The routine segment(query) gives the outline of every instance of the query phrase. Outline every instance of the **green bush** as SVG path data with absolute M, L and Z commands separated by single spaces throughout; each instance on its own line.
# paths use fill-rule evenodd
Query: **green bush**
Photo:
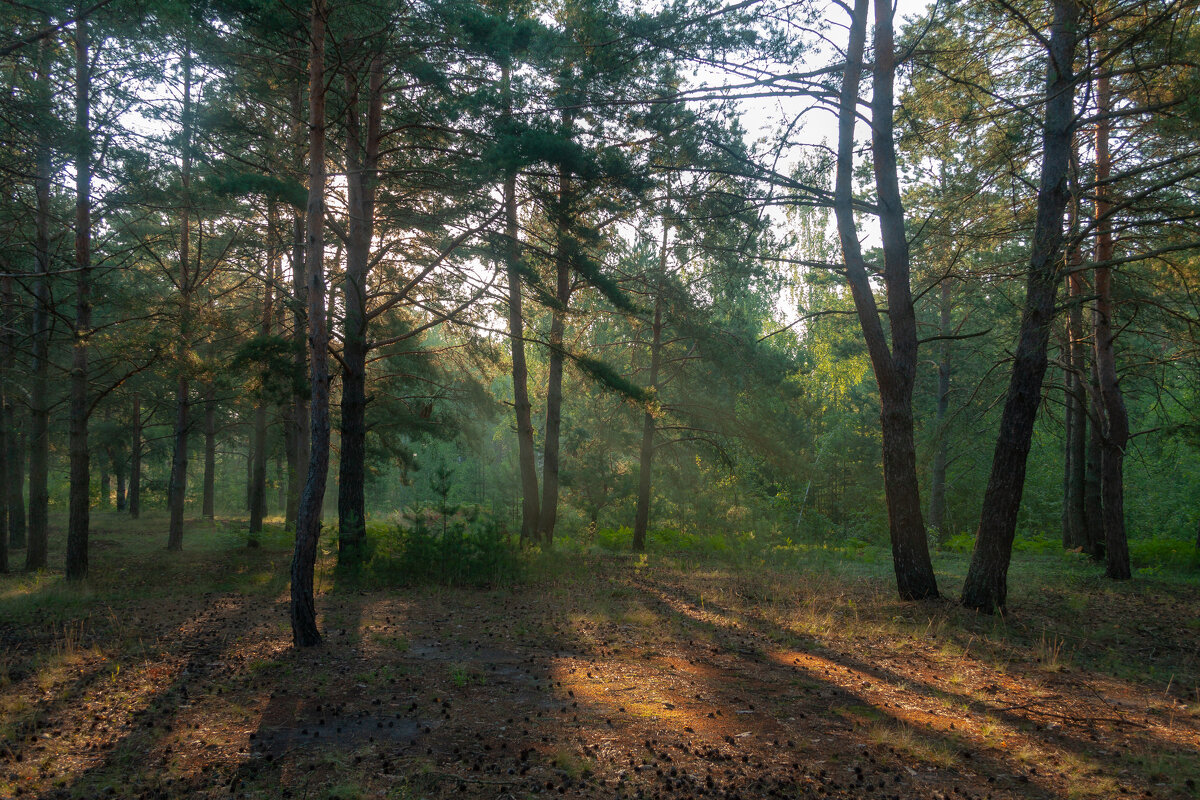
M 960 553 L 968 553 L 972 552 L 975 540 L 975 536 L 974 532 L 961 532 L 950 536 L 943 540 L 939 546 L 944 551 Z
M 611 528 L 599 528 L 595 534 L 595 544 L 598 548 L 610 552 L 629 552 L 632 548 L 632 529 L 627 526 L 621 526 L 615 529 Z
M 481 586 L 508 583 L 520 579 L 524 564 L 519 546 L 505 528 L 496 520 L 474 514 L 436 520 L 438 524 L 431 524 L 431 514 L 418 510 L 410 521 L 406 519 L 391 526 L 368 525 L 366 558 L 362 571 L 362 578 L 369 583 L 383 585 L 426 583 Z
M 1144 571 L 1154 571 L 1162 569 L 1188 570 L 1200 568 L 1200 551 L 1195 546 L 1194 542 L 1168 536 L 1134 539 L 1129 540 L 1130 558 L 1133 566 L 1140 568 Z

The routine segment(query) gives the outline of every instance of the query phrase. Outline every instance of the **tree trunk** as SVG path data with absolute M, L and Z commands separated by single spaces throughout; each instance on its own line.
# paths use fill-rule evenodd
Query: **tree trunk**
M 109 470 L 109 461 L 101 457 L 100 462 L 100 483 L 99 506 L 105 509 L 109 507 L 112 494 L 112 489 L 111 476 Z
M 31 340 L 32 358 L 30 388 L 29 522 L 26 570 L 46 569 L 48 546 L 49 399 L 49 360 L 51 300 L 49 283 L 51 268 L 50 241 L 49 237 L 51 160 L 49 115 L 51 108 L 51 91 L 49 79 L 49 39 L 44 39 L 39 46 L 38 67 L 35 83 L 38 97 L 38 110 L 43 119 L 37 127 L 35 163 L 36 212 L 35 217 L 35 250 L 37 269 L 32 291 L 33 297 Z
M 263 519 L 266 513 L 267 411 L 264 401 L 260 400 L 256 402 L 253 414 L 253 438 L 250 483 L 249 502 L 248 547 L 259 547 L 258 537 L 263 527 Z
M 171 467 L 168 492 L 169 522 L 168 551 L 182 551 L 188 456 L 189 410 L 190 337 L 191 293 L 192 289 L 190 255 L 190 196 L 191 138 L 191 52 L 186 50 L 183 59 L 183 91 L 181 120 L 183 131 L 181 167 L 182 211 L 179 253 L 179 278 L 180 306 L 179 331 L 176 346 L 176 410 Z
M 298 647 L 316 646 L 322 640 L 316 622 L 314 591 L 314 573 L 327 477 L 330 440 L 328 354 L 328 335 L 325 304 L 325 278 L 323 269 L 325 212 L 324 196 L 326 180 L 325 157 L 325 32 L 327 8 L 324 0 L 312 0 L 310 29 L 309 98 L 309 178 L 307 212 L 306 269 L 308 280 L 308 324 L 311 370 L 311 445 L 306 478 L 298 508 L 294 553 L 291 567 L 290 614 L 294 645 Z
M 248 437 L 245 464 L 244 505 L 244 510 L 249 514 L 253 506 L 253 487 L 255 455 L 255 440 L 251 429 L 251 433 Z M 253 417 L 252 416 L 251 427 L 253 429 Z
M 281 476 L 281 508 L 283 509 L 285 530 L 294 530 L 296 503 L 298 499 L 298 484 L 297 477 L 299 459 L 297 437 L 295 429 L 295 404 L 294 397 L 286 403 L 281 412 L 286 470 L 285 474 Z
M 643 427 L 639 458 L 639 478 L 632 546 L 635 552 L 645 552 L 651 503 L 653 457 L 655 450 L 654 440 L 656 431 L 655 414 L 656 410 L 659 373 L 661 366 L 662 334 L 662 316 L 663 306 L 661 282 L 655 300 L 650 353 L 651 357 L 647 386 L 649 396 L 646 400 L 649 404 L 643 416 Z M 664 219 L 664 227 L 660 258 L 660 275 L 665 275 L 669 229 Z
M 203 483 L 202 490 L 202 517 L 210 520 L 215 519 L 216 420 L 216 408 L 215 385 L 209 381 L 204 387 L 204 435 L 205 439 Z
M 116 480 L 116 511 L 120 512 L 124 512 L 127 506 L 125 465 L 122 458 L 117 457 L 112 459 L 112 467 Z
M 286 415 L 285 441 L 288 460 L 287 500 L 285 507 L 285 529 L 295 530 L 301 492 L 304 478 L 301 470 L 306 470 L 309 457 L 309 420 L 307 390 L 296 393 Z M 305 262 L 305 219 L 303 211 L 298 210 L 293 213 L 292 245 L 290 258 L 293 288 L 291 301 L 293 325 L 292 331 L 296 371 L 307 380 L 309 371 L 306 330 L 307 281 Z M 297 161 L 301 162 L 308 142 L 302 113 L 303 103 L 303 83 L 298 76 L 291 100 L 292 117 L 295 122 L 293 133 Z M 295 70 L 299 76 L 301 66 L 296 61 Z
M 894 142 L 893 104 L 895 68 L 892 7 L 886 0 L 876 0 L 872 103 L 872 148 L 884 258 L 884 277 L 892 342 L 889 348 L 856 230 L 852 192 L 854 136 L 865 39 L 868 0 L 855 0 L 840 103 L 837 176 L 834 205 L 849 285 L 879 388 L 885 489 L 894 567 L 899 595 L 907 601 L 938 596 L 921 508 L 913 432 L 912 397 L 918 342 L 910 282 L 909 250 L 905 232 Z
M 950 339 L 945 339 L 941 345 L 941 357 L 938 363 L 938 382 L 936 412 L 936 446 L 932 468 L 929 519 L 929 526 L 941 540 L 945 538 L 945 500 L 949 437 L 946 429 L 948 412 L 951 370 L 950 363 Z M 940 288 L 940 335 L 948 337 L 952 334 L 951 297 L 949 281 L 945 279 Z
M 173 433 L 173 444 L 168 491 L 169 526 L 168 551 L 182 551 L 188 456 L 189 396 L 189 381 L 187 375 L 182 373 L 177 376 L 175 397 L 176 411 Z M 180 369 L 186 369 L 185 345 L 179 344 L 179 355 Z
M 287 479 L 285 461 L 276 449 L 274 456 L 277 483 L 276 490 L 276 508 L 281 511 L 286 507 L 287 501 Z
M 539 517 L 539 537 L 546 546 L 552 545 L 557 515 L 559 494 L 560 445 L 565 320 L 571 293 L 571 249 L 572 245 L 570 175 L 565 162 L 558 167 L 559 192 L 555 224 L 557 241 L 555 298 L 559 306 L 553 309 L 549 338 L 548 371 L 542 493 Z M 568 136 L 573 120 L 570 111 L 563 110 L 562 117 L 564 130 Z
M 525 354 L 520 265 L 522 256 L 518 224 L 518 209 L 516 193 L 517 173 L 513 168 L 505 178 L 503 189 L 505 209 L 505 229 L 507 241 L 508 319 L 511 348 L 514 407 L 517 429 L 519 469 L 522 491 L 521 541 L 534 541 L 538 533 L 539 499 L 534 437 L 528 388 L 528 371 Z M 503 68 L 502 81 L 507 95 L 509 90 L 510 68 L 507 64 Z M 506 96 L 506 115 L 511 115 L 511 98 Z
M 1068 260 L 1073 270 L 1067 281 L 1069 297 L 1067 331 L 1067 357 L 1065 405 L 1066 427 L 1065 433 L 1063 543 L 1067 549 L 1087 548 L 1088 540 L 1085 506 L 1086 453 L 1088 422 L 1086 406 L 1084 339 L 1082 305 L 1082 277 L 1075 270 L 1082 258 L 1074 257 Z
M 142 453 L 142 427 L 140 395 L 135 394 L 133 400 L 132 423 L 131 461 L 128 498 L 128 508 L 131 518 L 136 519 L 140 516 L 140 497 Z
M 1115 580 L 1129 579 L 1131 574 L 1123 505 L 1123 462 L 1130 431 L 1127 411 L 1120 388 L 1115 359 L 1113 320 L 1115 311 L 1112 294 L 1112 267 L 1107 264 L 1114 256 L 1111 192 L 1108 182 L 1111 175 L 1112 160 L 1109 143 L 1112 104 L 1110 80 L 1105 67 L 1101 67 L 1096 89 L 1098 119 L 1095 138 L 1096 214 L 1097 239 L 1095 252 L 1098 265 L 1095 270 L 1096 298 L 1094 310 L 1094 342 L 1099 392 L 1103 410 L 1101 476 L 1106 554 L 1106 575 Z
M 9 569 L 9 545 L 10 539 L 7 527 L 8 516 L 7 509 L 8 491 L 0 491 L 0 574 L 8 573 Z M 4 425 L 0 425 L 0 487 L 6 487 L 8 479 L 8 440 L 10 433 Z M 0 398 L 7 404 L 7 396 Z
M 1074 0 L 1052 0 L 1054 19 L 1051 27 L 1045 95 L 1042 163 L 1026 299 L 1011 376 L 975 545 L 962 594 L 963 605 L 988 613 L 1007 608 L 1007 574 L 1029 452 L 1047 364 L 1047 348 L 1061 274 L 1058 266 L 1063 236 L 1063 220 L 1069 193 L 1067 184 L 1074 126 L 1074 86 L 1073 63 L 1077 45 L 1079 8 Z
M 22 433 L 19 429 L 14 399 L 15 390 L 13 384 L 16 366 L 16 344 L 15 333 L 19 326 L 17 305 L 13 289 L 13 277 L 7 276 L 2 278 L 3 294 L 0 310 L 4 315 L 3 333 L 0 340 L 3 344 L 3 358 L 2 371 L 4 383 L 0 425 L 5 434 L 6 448 L 4 455 L 7 469 L 6 480 L 0 484 L 0 492 L 4 493 L 3 504 L 7 506 L 6 519 L 0 521 L 0 529 L 7 527 L 7 540 L 11 549 L 23 548 L 25 544 L 25 525 L 23 496 L 25 448 Z
M 349 224 L 344 285 L 344 329 L 342 362 L 341 443 L 338 489 L 339 545 L 339 564 L 353 565 L 360 561 L 365 537 L 366 365 L 368 349 L 367 284 L 374 227 L 376 177 L 382 108 L 382 60 L 377 54 L 370 63 L 367 97 L 367 120 L 364 143 L 358 108 L 360 94 L 357 76 L 349 74 L 345 77 L 348 101 L 346 153 Z
M 265 387 L 260 387 L 254 410 L 253 437 L 253 459 L 250 487 L 250 516 L 248 530 L 249 534 L 248 547 L 259 547 L 258 535 L 262 530 L 264 517 L 266 513 L 267 420 Z M 273 244 L 269 244 L 265 272 L 263 306 L 259 334 L 264 340 L 270 336 L 273 316 L 273 288 L 274 266 L 277 255 Z M 274 242 L 275 208 L 273 200 L 269 203 L 268 218 L 268 242 Z
M 26 531 L 26 519 L 24 495 L 26 446 L 24 432 L 17 429 L 15 422 L 15 415 L 10 404 L 11 422 L 8 427 L 12 437 L 9 441 L 8 453 L 9 489 L 8 503 L 10 544 L 13 549 L 23 549 L 27 546 Z
M 1103 508 L 1103 497 L 1101 484 L 1102 444 L 1101 428 L 1099 422 L 1103 413 L 1099 405 L 1098 390 L 1095 386 L 1095 364 L 1092 363 L 1090 390 L 1092 397 L 1089 403 L 1091 411 L 1086 448 L 1084 495 L 1086 550 L 1093 560 L 1099 561 L 1105 558 L 1105 526 Z
M 70 461 L 69 512 L 67 538 L 66 577 L 74 582 L 86 578 L 88 570 L 88 538 L 90 515 L 88 421 L 88 341 L 91 323 L 91 215 L 90 198 L 92 167 L 90 124 L 90 71 L 87 20 L 81 16 L 76 22 L 75 52 L 76 106 L 75 135 L 77 139 L 76 165 L 75 261 L 77 270 L 73 357 L 70 379 L 69 416 L 69 457 Z

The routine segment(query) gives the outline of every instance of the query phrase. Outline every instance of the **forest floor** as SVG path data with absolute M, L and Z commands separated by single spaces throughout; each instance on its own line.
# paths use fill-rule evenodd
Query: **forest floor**
M 92 576 L 85 588 L 67 586 L 59 574 L 0 576 L 0 797 L 395 798 L 441 797 L 732 798 L 1200 798 L 1200 578 L 1148 576 L 1117 586 L 1093 567 L 1030 554 L 1013 567 L 1009 618 L 976 616 L 945 600 L 914 604 L 895 600 L 885 555 L 867 553 L 843 562 L 815 553 L 810 570 L 778 569 L 766 561 L 733 563 L 684 555 L 546 557 L 526 581 L 496 589 L 404 588 L 368 591 L 323 569 L 317 602 L 325 643 L 303 652 L 291 648 L 286 601 L 287 539 L 277 535 L 251 551 L 228 525 L 193 524 L 181 554 L 162 551 L 165 524 L 97 514 L 92 542 Z M 966 561 L 946 554 L 936 562 L 944 592 L 957 592 Z

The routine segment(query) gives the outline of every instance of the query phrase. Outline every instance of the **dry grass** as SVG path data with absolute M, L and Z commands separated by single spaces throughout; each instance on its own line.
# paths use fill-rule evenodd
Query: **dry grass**
M 885 569 L 860 560 L 854 573 L 781 571 L 763 563 L 689 565 L 686 558 L 547 557 L 529 584 L 496 591 L 417 588 L 368 593 L 341 584 L 324 562 L 319 608 L 327 642 L 314 652 L 292 650 L 281 589 L 289 551 L 278 536 L 252 552 L 219 526 L 190 531 L 192 548 L 181 557 L 165 555 L 149 527 L 105 536 L 116 544 L 95 554 L 96 580 L 81 593 L 52 577 L 0 577 L 0 617 L 9 620 L 0 668 L 0 797 L 91 796 L 116 786 L 126 797 L 278 797 L 283 787 L 295 797 L 520 797 L 551 792 L 573 797 L 650 796 L 806 796 L 842 797 L 1101 798 L 1132 796 L 1195 798 L 1200 744 L 1200 673 L 1190 621 L 1200 613 L 1200 590 L 1190 584 L 1110 586 L 1088 577 L 1053 572 L 1013 587 L 1013 617 L 981 618 L 947 602 L 908 604 L 895 601 Z

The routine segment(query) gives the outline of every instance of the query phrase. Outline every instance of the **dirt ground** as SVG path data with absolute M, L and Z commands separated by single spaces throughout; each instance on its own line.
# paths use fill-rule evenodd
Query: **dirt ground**
M 97 536 L 92 568 L 109 576 L 80 593 L 53 577 L 0 579 L 0 684 L 0 797 L 579 798 L 1195 798 L 1200 777 L 1200 704 L 1196 585 L 1114 592 L 1101 583 L 1013 595 L 1024 606 L 1007 620 L 976 617 L 945 601 L 906 605 L 893 599 L 883 577 L 803 576 L 613 556 L 572 557 L 570 568 L 516 586 L 489 590 L 428 587 L 363 592 L 327 573 L 318 602 L 325 644 L 302 652 L 291 647 L 282 577 L 289 554 L 283 548 L 191 551 L 182 563 L 135 547 L 130 533 Z

